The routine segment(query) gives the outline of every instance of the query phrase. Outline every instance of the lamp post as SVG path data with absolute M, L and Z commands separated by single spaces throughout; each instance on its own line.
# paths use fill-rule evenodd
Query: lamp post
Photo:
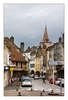
M 49 65 L 53 67 L 53 93 L 54 91 L 54 66 L 57 65 L 57 61 L 49 61 Z

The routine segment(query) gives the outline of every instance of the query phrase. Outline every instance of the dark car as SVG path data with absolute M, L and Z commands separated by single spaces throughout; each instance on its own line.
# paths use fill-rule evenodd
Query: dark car
M 21 76 L 20 78 L 19 76 L 19 81 L 22 81 L 25 76 Z

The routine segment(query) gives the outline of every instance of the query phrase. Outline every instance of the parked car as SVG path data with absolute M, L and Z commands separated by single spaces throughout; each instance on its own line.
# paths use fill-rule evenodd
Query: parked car
M 64 87 L 64 79 L 61 79 L 59 84 L 57 85 Z
M 36 75 L 35 74 L 34 79 L 39 79 L 39 77 L 40 76 Z
M 58 79 L 55 81 L 55 85 L 59 85 L 60 84 L 60 80 Z
M 33 78 L 34 78 L 34 74 L 31 74 L 30 77 Z
M 24 77 L 25 76 L 21 76 L 20 78 L 19 76 L 19 81 L 22 81 Z
M 55 79 L 53 80 L 53 79 L 52 77 L 49 81 L 49 83 L 53 84 L 54 81 L 54 83 L 54 85 L 56 80 Z
M 43 75 L 39 75 L 41 76 L 38 78 L 43 79 Z
M 28 76 L 24 77 L 23 76 L 22 85 L 23 86 L 31 86 L 32 88 L 32 79 L 31 81 L 30 77 L 26 77 Z

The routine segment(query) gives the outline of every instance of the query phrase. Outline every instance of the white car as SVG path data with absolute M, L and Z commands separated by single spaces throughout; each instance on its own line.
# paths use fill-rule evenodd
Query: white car
M 34 79 L 37 79 L 35 80 L 39 79 L 38 75 L 36 75 L 35 74 Z
M 55 85 L 59 85 L 60 81 L 61 80 L 56 80 L 55 83 Z
M 30 77 L 26 76 L 24 76 L 22 80 L 22 86 L 32 86 L 32 81 Z
M 22 86 L 31 86 L 32 88 L 32 81 L 28 79 L 24 79 L 22 82 Z

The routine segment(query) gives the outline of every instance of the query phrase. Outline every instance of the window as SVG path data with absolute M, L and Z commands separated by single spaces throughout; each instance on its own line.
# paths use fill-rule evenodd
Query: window
M 34 68 L 34 64 L 30 64 L 30 68 Z

